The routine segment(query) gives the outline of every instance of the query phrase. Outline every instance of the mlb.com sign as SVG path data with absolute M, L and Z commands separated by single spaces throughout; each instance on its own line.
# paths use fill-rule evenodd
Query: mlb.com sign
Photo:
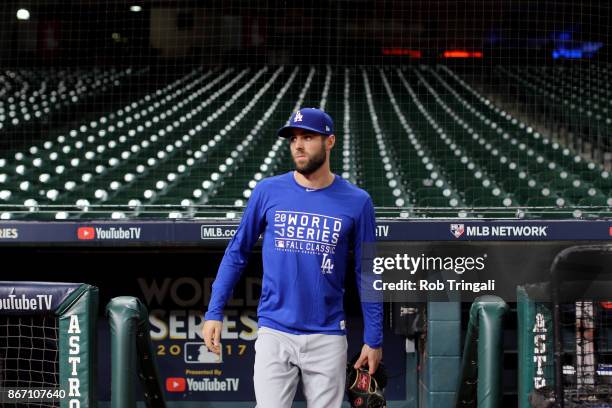
M 518 225 L 481 225 L 465 226 L 465 224 L 450 224 L 450 232 L 455 238 L 459 238 L 463 236 L 468 237 L 548 237 L 548 226 Z

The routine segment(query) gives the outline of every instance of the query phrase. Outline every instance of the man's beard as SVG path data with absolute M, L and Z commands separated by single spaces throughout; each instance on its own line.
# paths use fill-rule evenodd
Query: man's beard
M 299 166 L 294 158 L 294 162 L 296 169 L 300 174 L 305 175 L 309 175 L 313 173 L 319 169 L 326 161 L 326 150 L 322 147 L 319 153 L 314 156 L 307 161 L 303 166 Z

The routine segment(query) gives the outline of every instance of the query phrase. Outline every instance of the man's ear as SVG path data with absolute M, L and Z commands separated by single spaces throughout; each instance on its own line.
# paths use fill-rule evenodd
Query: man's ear
M 328 149 L 332 149 L 334 147 L 336 139 L 334 134 L 327 136 L 326 144 L 328 148 Z

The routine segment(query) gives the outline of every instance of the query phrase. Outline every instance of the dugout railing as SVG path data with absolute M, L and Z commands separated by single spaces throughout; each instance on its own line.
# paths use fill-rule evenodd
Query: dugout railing
M 122 296 L 111 299 L 107 306 L 106 310 L 109 321 L 111 337 L 111 367 L 112 371 L 111 390 L 111 408 L 136 408 L 137 404 L 135 378 L 139 379 L 143 393 L 144 400 L 148 408 L 165 408 L 166 406 L 155 356 L 155 352 L 150 335 L 149 315 L 147 309 L 137 297 Z
M 480 296 L 471 305 L 462 358 L 459 385 L 457 389 L 455 408 L 495 408 L 501 406 L 502 396 L 503 350 L 503 318 L 509 307 L 504 300 L 496 296 Z

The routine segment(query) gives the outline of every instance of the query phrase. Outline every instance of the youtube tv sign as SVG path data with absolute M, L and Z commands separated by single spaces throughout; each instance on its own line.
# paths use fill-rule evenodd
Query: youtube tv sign
M 79 240 L 91 240 L 95 239 L 95 229 L 92 227 L 79 227 L 77 231 L 77 236 Z
M 77 238 L 79 241 L 88 240 L 95 240 L 99 241 L 110 240 L 118 241 L 123 240 L 140 240 L 142 235 L 141 233 L 142 227 L 138 226 L 98 226 L 94 227 L 90 226 L 79 227 L 77 230 Z
M 186 382 L 185 378 L 177 377 L 173 377 L 171 378 L 167 378 L 166 381 L 166 390 L 169 392 L 185 392 L 186 390 Z

